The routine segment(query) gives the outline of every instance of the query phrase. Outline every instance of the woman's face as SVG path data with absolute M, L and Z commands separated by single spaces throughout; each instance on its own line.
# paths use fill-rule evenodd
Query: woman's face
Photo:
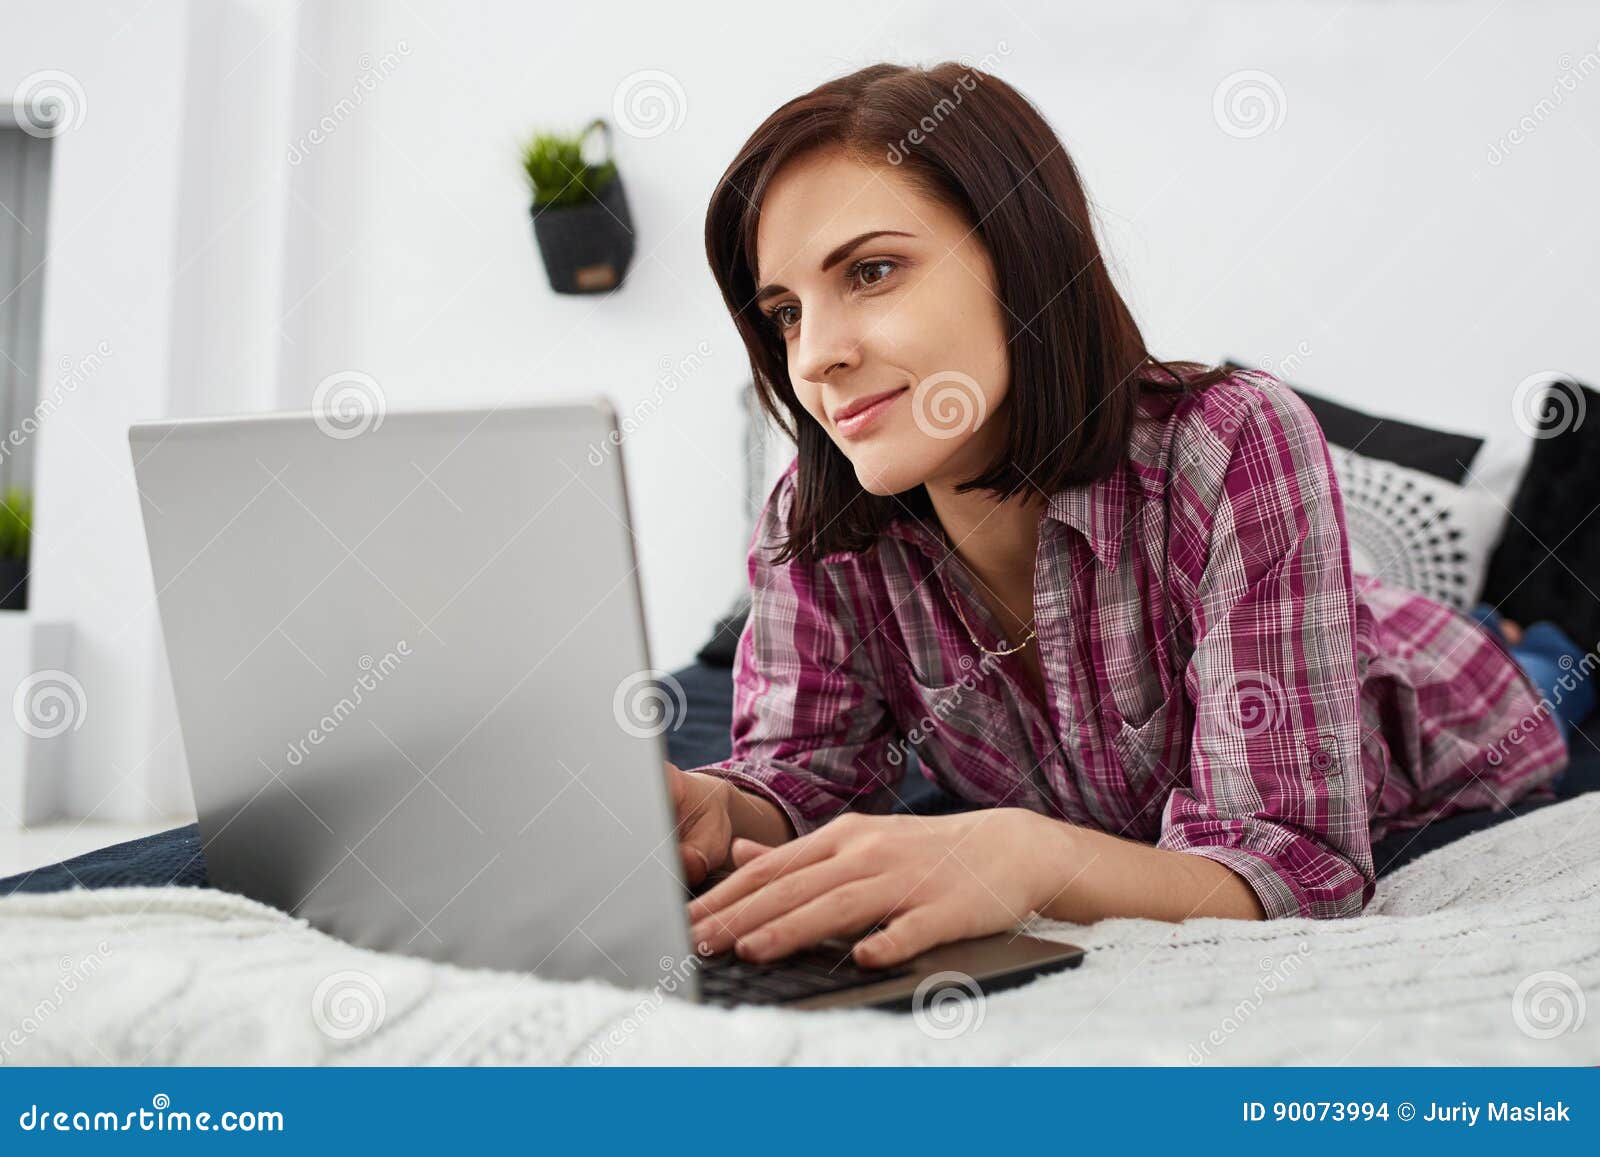
M 757 304 L 786 349 L 789 376 L 801 404 L 852 463 L 862 487 L 876 495 L 898 494 L 920 484 L 961 482 L 990 467 L 1002 444 L 1010 364 L 992 260 L 979 239 L 955 210 L 917 190 L 893 165 L 869 165 L 830 148 L 795 157 L 775 176 L 763 201 L 757 235 Z

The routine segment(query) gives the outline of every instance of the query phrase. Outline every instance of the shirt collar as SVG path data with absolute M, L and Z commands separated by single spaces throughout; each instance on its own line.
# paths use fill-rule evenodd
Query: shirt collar
M 1158 497 L 1164 485 L 1166 440 L 1171 424 L 1163 419 L 1169 412 L 1170 402 L 1148 395 L 1142 400 L 1140 417 L 1132 425 L 1126 453 L 1109 474 L 1097 480 L 1057 490 L 1048 500 L 1046 517 L 1076 529 L 1085 539 L 1099 562 L 1107 568 L 1114 567 L 1120 555 L 1128 519 L 1143 497 Z M 947 548 L 942 539 L 909 516 L 891 523 L 884 532 L 942 555 Z

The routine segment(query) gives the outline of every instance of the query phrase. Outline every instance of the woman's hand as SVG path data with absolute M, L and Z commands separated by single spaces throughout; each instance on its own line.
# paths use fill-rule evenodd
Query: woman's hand
M 671 798 L 677 818 L 680 854 L 688 884 L 693 888 L 729 861 L 731 841 L 736 837 L 755 837 L 770 846 L 793 839 L 795 830 L 783 811 L 770 800 L 744 790 L 722 776 L 683 770 L 664 760 Z
M 727 861 L 734 832 L 732 812 L 732 793 L 737 790 L 727 780 L 711 775 L 684 771 L 670 762 L 665 762 L 669 790 L 678 821 L 679 849 L 687 881 L 691 887 L 700 884 L 708 874 Z
M 1046 882 L 1048 856 L 1038 815 L 1019 808 L 998 808 L 940 817 L 846 813 L 809 834 L 775 848 L 737 837 L 730 848 L 737 871 L 689 904 L 693 944 L 706 955 L 734 946 L 741 957 L 755 961 L 773 960 L 826 939 L 883 924 L 853 948 L 858 964 L 880 967 L 898 963 L 939 944 L 1001 931 L 1021 923 L 1051 889 Z

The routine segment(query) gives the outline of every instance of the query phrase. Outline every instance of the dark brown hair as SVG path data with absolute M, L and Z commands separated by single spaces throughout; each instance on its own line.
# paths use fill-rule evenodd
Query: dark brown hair
M 1079 174 L 1055 132 L 1023 95 L 992 75 L 953 61 L 926 69 L 878 63 L 824 84 L 778 108 L 752 133 L 722 177 L 710 201 L 704 230 L 709 263 L 750 358 L 760 405 L 798 446 L 797 489 L 779 562 L 867 549 L 897 516 L 931 517 L 932 509 L 923 486 L 897 496 L 874 496 L 862 488 L 848 459 L 802 406 L 789 379 L 784 341 L 756 307 L 756 232 L 764 193 L 783 164 L 814 147 L 834 147 L 868 164 L 896 164 L 923 193 L 947 202 L 975 228 L 996 269 L 998 296 L 1005 309 L 1010 368 L 1008 445 L 988 470 L 957 489 L 986 489 L 1005 499 L 1029 488 L 1045 494 L 1105 477 L 1125 452 L 1141 389 L 1171 394 L 1203 388 L 1228 375 L 1226 368 L 1154 360 L 1104 264 Z

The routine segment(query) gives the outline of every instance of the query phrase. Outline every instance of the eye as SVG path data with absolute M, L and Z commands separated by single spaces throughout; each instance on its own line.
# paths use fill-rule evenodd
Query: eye
M 785 316 L 788 310 L 798 311 L 798 306 L 790 305 L 784 305 L 776 308 L 767 313 L 768 318 L 776 330 L 781 334 L 786 332 L 798 321 L 786 321 Z
M 890 272 L 897 267 L 897 263 L 888 259 L 871 259 L 860 262 L 853 266 L 851 272 L 866 285 L 878 284 L 888 276 L 887 272 L 876 278 L 865 278 L 865 270 L 887 267 Z
M 853 264 L 846 271 L 846 281 L 859 284 L 865 288 L 871 288 L 882 283 L 892 271 L 899 267 L 899 263 L 891 259 L 866 259 Z M 786 311 L 799 311 L 798 305 L 785 304 L 766 312 L 766 317 L 778 334 L 786 337 L 798 320 L 789 318 Z M 885 270 L 877 277 L 866 276 L 866 270 Z

